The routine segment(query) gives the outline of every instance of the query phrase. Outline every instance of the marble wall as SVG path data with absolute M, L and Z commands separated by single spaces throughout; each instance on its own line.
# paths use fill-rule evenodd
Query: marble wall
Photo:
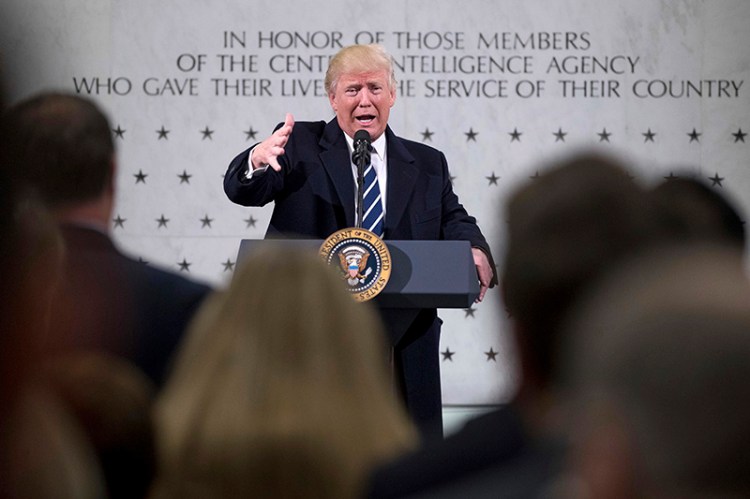
M 321 83 L 328 59 L 342 44 L 380 42 L 391 52 L 398 67 L 399 95 L 390 117 L 395 133 L 436 147 L 446 152 L 458 195 L 489 237 L 499 260 L 504 249 L 504 201 L 508 193 L 553 161 L 587 147 L 627 158 L 644 182 L 685 171 L 705 177 L 746 211 L 750 208 L 750 50 L 750 1 L 632 0 L 497 1 L 493 0 L 385 0 L 378 3 L 301 1 L 53 0 L 6 0 L 2 8 L 0 38 L 8 86 L 5 93 L 13 101 L 41 90 L 62 89 L 92 96 L 110 115 L 119 153 L 118 196 L 113 232 L 123 249 L 150 262 L 222 287 L 231 274 L 240 239 L 263 237 L 272 207 L 246 208 L 230 204 L 222 191 L 222 174 L 233 155 L 266 136 L 288 111 L 298 120 L 327 120 L 333 116 Z M 507 399 L 513 392 L 517 370 L 498 291 L 493 289 L 484 303 L 467 310 L 441 310 L 445 323 L 441 349 L 445 404 L 491 404 Z

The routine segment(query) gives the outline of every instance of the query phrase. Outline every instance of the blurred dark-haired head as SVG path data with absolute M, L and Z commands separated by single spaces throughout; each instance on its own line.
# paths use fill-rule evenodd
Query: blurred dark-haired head
M 532 372 L 543 383 L 551 381 L 555 367 L 561 324 L 573 303 L 584 289 L 622 257 L 635 252 L 653 239 L 655 232 L 654 223 L 648 209 L 649 200 L 644 190 L 633 181 L 626 168 L 611 158 L 593 155 L 582 155 L 557 165 L 512 194 L 508 203 L 508 247 L 504 264 L 503 293 L 506 307 L 513 319 L 521 349 L 522 363 L 532 363 Z
M 4 138 L 4 163 L 11 176 L 23 183 L 34 186 L 43 202 L 53 209 L 93 199 L 103 192 L 111 177 L 114 146 L 108 119 L 91 100 L 71 94 L 59 93 L 43 93 L 32 97 L 9 108 L 2 118 L 2 134 Z
M 746 237 L 743 218 L 737 209 L 727 196 L 697 177 L 691 176 L 681 176 L 662 182 L 654 187 L 651 192 L 666 236 L 678 242 L 705 242 L 730 243 L 744 250 Z

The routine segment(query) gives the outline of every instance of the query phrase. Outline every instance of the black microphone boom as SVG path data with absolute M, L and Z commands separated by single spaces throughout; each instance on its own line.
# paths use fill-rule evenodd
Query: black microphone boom
M 356 227 L 362 228 L 363 216 L 364 172 L 366 166 L 370 164 L 370 152 L 371 138 L 369 133 L 365 130 L 359 130 L 354 134 L 352 160 L 357 168 L 357 212 Z
M 371 138 L 369 133 L 365 130 L 358 130 L 355 134 L 353 139 L 354 141 L 354 150 L 352 156 L 352 160 L 355 165 L 357 165 L 361 162 L 366 166 L 370 161 L 370 152 Z

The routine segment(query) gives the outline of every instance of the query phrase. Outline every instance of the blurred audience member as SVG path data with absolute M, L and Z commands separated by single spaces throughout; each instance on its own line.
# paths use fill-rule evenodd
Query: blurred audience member
M 621 258 L 634 252 L 651 242 L 656 233 L 655 222 L 646 216 L 648 201 L 645 191 L 630 179 L 624 167 L 610 159 L 596 156 L 578 156 L 556 166 L 512 194 L 508 203 L 508 239 L 502 281 L 505 305 L 512 318 L 512 332 L 520 359 L 521 375 L 519 391 L 508 406 L 468 422 L 464 428 L 437 446 L 427 447 L 380 468 L 372 478 L 370 496 L 376 498 L 409 496 L 470 498 L 537 497 L 549 493 L 561 468 L 566 446 L 560 412 L 559 380 L 556 361 L 558 350 L 567 340 L 561 327 L 570 307 L 591 282 Z
M 750 424 L 750 285 L 743 268 L 741 252 L 730 246 L 723 248 L 690 244 L 678 249 L 664 250 L 632 262 L 607 278 L 584 303 L 570 325 L 570 333 L 576 340 L 568 361 L 573 399 L 577 401 L 571 420 L 575 438 L 573 469 L 580 487 L 572 496 L 588 498 L 750 498 Z
M 666 234 L 679 242 L 712 241 L 729 243 L 744 249 L 746 237 L 743 218 L 733 203 L 728 197 L 698 178 L 690 176 L 680 176 L 659 183 L 652 190 L 655 204 L 661 215 Z
M 0 325 L 0 497 L 7 499 L 42 499 L 46 498 L 75 499 L 101 499 L 105 493 L 101 475 L 94 452 L 76 421 L 39 379 L 40 365 L 43 359 L 41 345 L 49 317 L 49 300 L 60 269 L 62 246 L 56 224 L 36 198 L 13 182 L 9 170 L 18 166 L 8 156 L 2 155 L 3 160 L 0 170 Z
M 42 382 L 29 379 L 19 386 L 11 406 L 3 408 L 5 414 L 0 439 L 0 496 L 4 499 L 99 499 L 107 497 L 102 473 L 94 450 L 77 420 Z
M 109 121 L 92 101 L 74 95 L 45 93 L 26 100 L 10 108 L 4 117 L 2 132 L 6 140 L 7 154 L 18 165 L 12 170 L 19 181 L 34 187 L 61 224 L 66 250 L 62 281 L 52 307 L 54 323 L 48 343 L 53 349 L 100 349 L 132 360 L 157 383 L 161 381 L 164 371 L 188 321 L 208 291 L 207 287 L 175 274 L 151 267 L 123 255 L 116 247 L 109 234 L 115 192 L 116 162 Z
M 155 388 L 152 382 L 138 369 L 127 361 L 114 356 L 97 352 L 73 352 L 48 360 L 43 367 L 43 379 L 52 392 L 74 416 L 92 445 L 103 473 L 109 499 L 134 499 L 146 497 L 155 471 L 155 449 L 151 414 Z
M 254 253 L 239 267 L 228 290 L 209 299 L 198 314 L 165 389 L 157 403 L 157 428 L 160 470 L 155 498 L 275 497 L 336 498 L 361 497 L 364 477 L 372 466 L 416 445 L 417 433 L 395 392 L 383 328 L 369 303 L 356 303 L 344 290 L 336 276 L 313 254 L 277 247 Z
M 3 393 L 12 398 L 15 390 L 23 386 L 25 380 L 36 372 L 42 353 L 42 347 L 51 319 L 50 305 L 60 278 L 62 261 L 64 252 L 62 238 L 54 220 L 32 192 L 20 188 L 6 176 L 1 180 L 3 208 L 1 262 L 3 279 L 0 321 L 0 351 L 4 353 L 0 368 L 2 372 Z

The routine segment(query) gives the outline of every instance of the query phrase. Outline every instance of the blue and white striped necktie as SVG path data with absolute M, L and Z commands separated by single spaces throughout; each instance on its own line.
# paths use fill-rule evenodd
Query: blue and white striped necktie
M 371 162 L 367 167 L 364 174 L 363 217 L 362 227 L 374 233 L 379 237 L 383 237 L 384 219 L 384 215 L 381 195 L 376 172 Z

